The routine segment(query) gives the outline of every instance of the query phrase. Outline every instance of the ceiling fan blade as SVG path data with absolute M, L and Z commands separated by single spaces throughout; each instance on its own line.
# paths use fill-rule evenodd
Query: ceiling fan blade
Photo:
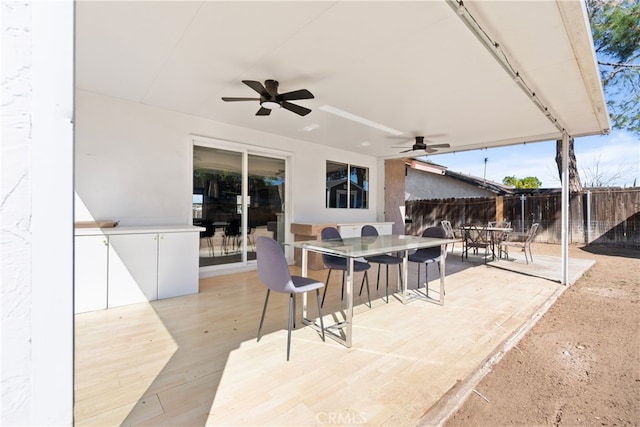
M 242 82 L 251 88 L 262 96 L 269 98 L 270 96 L 266 89 L 261 82 L 248 80 L 242 80 Z
M 296 100 L 309 99 L 313 99 L 314 95 L 309 91 L 305 89 L 300 89 L 302 90 L 298 90 L 285 93 L 279 95 L 279 98 L 284 101 Z
M 399 153 L 404 153 L 411 152 L 414 150 L 412 149 L 406 149 L 408 150 L 404 150 Z
M 232 101 L 258 101 L 261 99 L 259 98 L 255 98 L 237 97 L 222 97 L 222 100 L 227 102 Z
M 430 154 L 433 153 L 437 152 L 439 150 L 430 147 L 426 147 L 425 150 L 425 152 Z
M 311 110 L 305 107 L 290 103 L 284 100 L 281 104 L 282 107 L 297 114 L 301 116 L 305 116 L 311 112 Z
M 428 147 L 431 148 L 449 148 L 451 144 L 445 143 L 441 144 L 428 144 Z
M 262 107 L 257 111 L 256 116 L 266 116 L 270 115 L 270 114 L 272 110 Z

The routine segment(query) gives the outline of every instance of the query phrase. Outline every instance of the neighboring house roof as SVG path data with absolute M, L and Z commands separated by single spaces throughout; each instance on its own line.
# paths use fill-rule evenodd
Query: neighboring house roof
M 514 189 L 497 182 L 477 177 L 471 175 L 445 170 L 445 176 L 460 180 L 495 193 L 498 195 L 509 195 L 514 193 Z
M 425 162 L 412 159 L 407 159 L 404 164 L 417 173 L 407 174 L 407 180 L 406 187 L 408 200 L 423 199 L 431 199 L 457 197 L 484 197 L 494 195 L 513 195 L 515 189 L 493 181 L 458 172 L 449 171 L 446 167 L 430 162 Z M 422 185 L 429 182 L 433 185 Z

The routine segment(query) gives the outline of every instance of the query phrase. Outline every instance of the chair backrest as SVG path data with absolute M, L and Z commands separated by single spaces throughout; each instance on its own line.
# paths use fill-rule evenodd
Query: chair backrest
M 205 227 L 205 231 L 200 232 L 200 238 L 213 237 L 215 233 L 215 228 L 212 221 L 208 219 L 203 219 L 200 224 L 203 227 Z
M 464 236 L 465 244 L 469 246 L 478 245 L 485 245 L 489 243 L 489 237 L 488 232 L 486 226 L 468 225 L 464 227 Z
M 444 228 L 439 226 L 433 226 L 425 229 L 422 234 L 422 237 L 428 237 L 443 238 L 443 239 L 447 237 L 446 232 Z
M 342 268 L 346 264 L 344 258 L 326 254 L 322 254 L 322 258 L 323 262 L 327 268 Z M 328 240 L 335 240 L 341 242 L 342 238 L 339 232 L 336 228 L 332 227 L 324 227 L 321 232 L 321 238 L 323 241 Z
M 266 236 L 259 236 L 256 241 L 256 249 L 257 267 L 258 275 L 262 283 L 270 289 L 276 292 L 292 293 L 296 289 L 294 288 L 289 269 L 284 253 L 278 242 L 271 238 Z
M 433 226 L 425 229 L 422 234 L 422 237 L 443 238 L 441 239 L 447 238 L 446 232 L 443 227 L 437 226 Z M 416 252 L 420 257 L 425 258 L 438 258 L 441 254 L 441 249 L 438 245 L 438 247 L 434 247 L 418 249 Z
M 377 230 L 374 226 L 370 225 L 364 225 L 361 230 L 361 236 L 364 237 L 375 237 L 379 235 L 378 231 Z
M 240 220 L 237 218 L 231 218 L 225 229 L 225 235 L 228 236 L 236 236 L 240 235 Z
M 445 231 L 446 237 L 449 238 L 455 238 L 455 232 L 454 234 L 453 228 L 450 221 L 448 220 L 442 220 L 441 222 L 441 226 Z
M 528 234 L 526 239 L 525 244 L 529 245 L 532 241 L 536 233 L 539 226 L 539 223 L 534 223 L 531 227 Z

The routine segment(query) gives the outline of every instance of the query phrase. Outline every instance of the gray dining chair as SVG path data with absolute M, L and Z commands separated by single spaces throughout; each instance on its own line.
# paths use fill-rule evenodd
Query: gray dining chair
M 325 266 L 329 269 L 323 294 L 321 306 L 323 307 L 328 287 L 330 276 L 333 270 L 342 270 L 342 286 L 341 299 L 345 298 L 344 297 L 345 274 L 348 268 L 348 262 L 347 258 L 323 254 L 322 259 Z M 370 267 L 370 263 L 354 260 L 353 263 L 353 272 L 364 272 L 361 290 L 365 283 L 366 282 L 369 307 L 371 307 L 371 303 L 369 285 L 367 271 Z M 323 241 L 328 240 L 334 240 L 342 243 L 342 238 L 338 230 L 333 227 L 325 227 L 321 232 L 321 238 Z
M 288 338 L 287 345 L 287 362 L 290 355 L 291 333 L 292 327 L 295 327 L 294 317 L 296 312 L 295 298 L 297 294 L 315 290 L 318 307 L 318 313 L 322 335 L 322 340 L 325 341 L 324 327 L 319 294 L 319 289 L 323 287 L 324 283 L 305 277 L 291 275 L 287 261 L 280 244 L 270 237 L 260 236 L 256 242 L 257 269 L 260 280 L 267 288 L 266 296 L 258 331 L 257 342 L 261 340 L 262 330 L 269 297 L 271 291 L 289 294 Z
M 435 247 L 425 248 L 419 249 L 408 257 L 408 262 L 413 262 L 418 264 L 418 277 L 417 281 L 419 290 L 420 286 L 420 266 L 425 263 L 425 289 L 427 297 L 429 289 L 428 280 L 428 265 L 435 262 L 438 266 L 438 270 L 440 271 L 441 251 L 440 245 Z M 445 239 L 447 236 L 446 232 L 443 227 L 436 226 L 425 228 L 422 234 L 422 237 L 428 237 Z
M 381 265 L 386 265 L 386 301 L 388 304 L 389 298 L 389 265 L 398 265 L 398 275 L 401 286 L 402 284 L 402 275 L 400 271 L 400 266 L 402 263 L 402 258 L 387 254 L 382 254 L 365 257 L 368 262 L 378 264 L 377 280 L 376 285 L 376 290 L 379 290 L 380 273 Z M 378 237 L 378 231 L 373 225 L 364 225 L 361 230 L 361 237 Z M 360 294 L 362 293 L 362 287 L 361 285 Z

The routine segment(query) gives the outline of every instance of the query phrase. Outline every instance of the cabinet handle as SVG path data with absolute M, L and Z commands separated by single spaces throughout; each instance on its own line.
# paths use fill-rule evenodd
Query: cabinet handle
M 103 244 L 106 246 L 108 246 L 108 244 L 107 240 L 103 240 Z

